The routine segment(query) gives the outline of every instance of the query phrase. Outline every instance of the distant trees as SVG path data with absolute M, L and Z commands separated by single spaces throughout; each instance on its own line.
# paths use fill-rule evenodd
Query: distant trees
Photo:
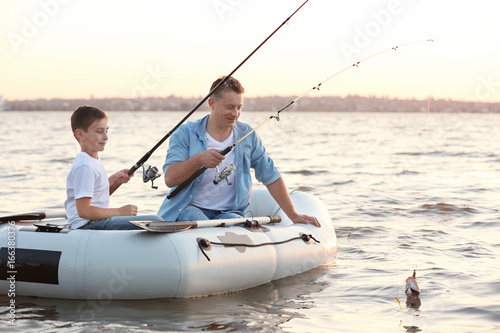
M 384 97 L 349 95 L 344 97 L 337 96 L 303 97 L 289 108 L 299 111 L 338 111 L 361 112 L 427 112 L 430 105 L 430 112 L 500 112 L 500 103 L 487 103 L 446 100 L 429 100 L 399 99 Z M 101 108 L 106 111 L 190 111 L 203 97 L 184 98 L 172 95 L 167 97 L 125 98 L 55 99 L 20 100 L 4 100 L 5 110 L 34 111 L 71 111 L 84 104 L 90 104 Z M 244 111 L 275 111 L 283 107 L 296 98 L 296 96 L 268 96 L 264 97 L 245 97 Z M 203 105 L 200 110 L 209 110 L 208 105 Z

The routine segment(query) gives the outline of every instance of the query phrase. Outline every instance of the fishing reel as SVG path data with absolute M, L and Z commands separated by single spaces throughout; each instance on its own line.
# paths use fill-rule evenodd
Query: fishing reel
M 146 183 L 149 181 L 152 183 L 151 188 L 156 189 L 158 189 L 158 186 L 154 186 L 154 180 L 160 177 L 161 175 L 162 174 L 158 173 L 158 169 L 154 166 L 149 166 L 146 170 L 143 164 L 142 166 L 143 170 L 143 182 Z
M 227 178 L 228 176 L 236 170 L 236 166 L 233 164 L 229 164 L 231 165 L 226 166 L 220 173 L 218 168 L 216 165 L 216 170 L 217 170 L 214 181 L 212 182 L 216 185 L 225 179 L 226 180 L 228 185 L 232 185 Z

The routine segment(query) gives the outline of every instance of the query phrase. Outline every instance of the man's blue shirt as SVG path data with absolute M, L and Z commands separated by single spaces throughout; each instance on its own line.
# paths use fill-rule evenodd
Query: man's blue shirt
M 236 196 L 235 201 L 229 211 L 244 214 L 249 204 L 252 186 L 252 179 L 250 168 L 254 168 L 256 179 L 267 186 L 280 178 L 281 174 L 274 165 L 273 161 L 267 154 L 259 136 L 254 132 L 234 147 L 236 168 L 234 181 L 232 186 L 236 186 Z M 168 151 L 163 169 L 164 174 L 170 164 L 184 161 L 197 154 L 207 150 L 206 126 L 209 115 L 196 121 L 187 123 L 179 127 L 170 138 Z M 175 221 L 183 209 L 189 204 L 200 185 L 203 175 L 201 175 L 171 199 L 165 198 L 157 214 L 167 221 Z M 253 129 L 249 125 L 238 121 L 233 128 L 235 143 Z

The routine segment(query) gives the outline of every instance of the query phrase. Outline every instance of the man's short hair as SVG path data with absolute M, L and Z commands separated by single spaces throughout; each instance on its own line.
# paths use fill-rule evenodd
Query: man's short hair
M 232 77 L 230 77 L 212 94 L 212 98 L 216 100 L 220 99 L 225 91 L 232 91 L 241 94 L 245 93 L 245 89 L 242 86 L 240 82 L 236 79 Z M 222 76 L 215 80 L 212 84 L 210 91 L 212 91 L 225 77 L 226 76 Z

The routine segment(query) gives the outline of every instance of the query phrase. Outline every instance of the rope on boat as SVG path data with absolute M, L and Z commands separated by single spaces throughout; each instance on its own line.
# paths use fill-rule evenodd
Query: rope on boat
M 300 233 L 299 236 L 291 238 L 286 240 L 274 242 L 269 242 L 257 244 L 234 243 L 218 242 L 212 242 L 205 238 L 197 238 L 198 245 L 201 251 L 208 261 L 211 261 L 207 254 L 205 250 L 210 250 L 212 245 L 222 245 L 226 247 L 256 247 L 272 245 L 277 245 L 287 243 L 296 240 L 302 240 L 308 244 L 313 240 L 317 243 L 321 242 L 315 238 L 312 234 L 308 234 Z

